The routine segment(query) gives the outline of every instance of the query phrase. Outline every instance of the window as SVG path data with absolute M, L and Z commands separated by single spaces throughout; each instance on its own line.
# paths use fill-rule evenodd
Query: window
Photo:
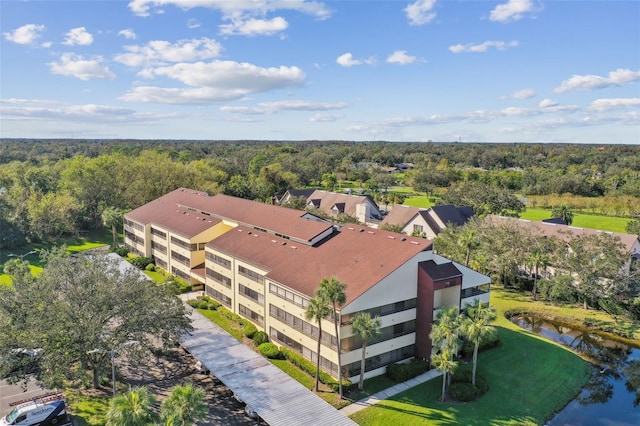
M 274 284 L 270 282 L 269 287 L 270 293 L 275 295 L 282 299 L 286 300 L 299 306 L 305 308 L 309 305 L 309 300 L 281 287 Z M 328 319 L 332 322 L 332 317 Z
M 370 312 L 371 317 L 380 316 L 390 315 L 399 312 L 415 308 L 418 299 L 415 298 L 376 307 L 361 312 Z M 341 321 L 342 325 L 350 324 L 353 319 L 358 312 L 342 316 Z
M 264 304 L 264 296 L 258 292 L 252 289 L 241 284 L 239 286 L 239 294 L 256 302 L 262 305 Z
M 283 310 L 272 304 L 269 304 L 269 312 L 270 316 L 277 319 L 281 322 L 317 340 L 319 328 Z M 337 338 L 323 329 L 322 334 L 321 343 L 330 348 L 337 349 Z
M 205 270 L 206 272 L 206 276 L 214 281 L 223 285 L 228 288 L 231 288 L 231 279 L 207 267 Z
M 159 237 L 166 240 L 166 233 L 157 229 L 152 227 L 151 230 L 151 234 Z
M 242 266 L 238 266 L 238 270 L 239 274 L 256 282 L 262 284 L 264 283 L 264 277 L 260 274 L 250 269 L 246 268 Z
M 243 316 L 249 319 L 255 323 L 261 326 L 264 326 L 264 317 L 261 315 L 248 308 L 241 304 L 239 304 L 239 313 Z
M 227 269 L 231 269 L 231 261 L 212 253 L 208 252 L 206 252 L 205 256 L 207 260 L 209 260 Z
M 227 296 L 208 286 L 206 286 L 205 291 L 207 295 L 213 298 L 229 308 L 231 307 L 231 300 L 232 299 Z
M 413 227 L 413 232 L 416 233 L 422 233 L 423 231 L 423 226 L 421 225 L 414 224 Z
M 171 256 L 172 260 L 174 260 L 184 265 L 185 266 L 190 267 L 190 258 L 180 254 L 174 251 L 171 251 Z

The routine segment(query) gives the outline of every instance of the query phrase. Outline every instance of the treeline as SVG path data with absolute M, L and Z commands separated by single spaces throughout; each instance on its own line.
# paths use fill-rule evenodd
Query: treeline
M 333 141 L 270 142 L 258 141 L 162 141 L 140 140 L 23 140 L 3 139 L 0 143 L 0 247 L 10 247 L 38 240 L 55 240 L 59 236 L 102 227 L 105 209 L 131 210 L 178 187 L 189 187 L 213 194 L 221 192 L 244 198 L 267 201 L 291 188 L 318 187 L 333 189 L 338 181 L 349 180 L 369 193 L 384 192 L 392 185 L 404 184 L 422 192 L 437 193 L 444 199 L 471 205 L 485 213 L 507 212 L 516 216 L 524 207 L 517 203 L 517 197 L 561 191 L 581 196 L 640 197 L 640 146 L 621 146 L 504 144 L 360 143 Z M 385 168 L 408 162 L 414 165 L 404 173 L 390 175 Z M 467 188 L 474 188 L 473 193 L 491 196 L 491 200 L 470 200 Z M 498 199 L 508 200 L 507 204 L 493 207 L 492 203 Z M 636 214 L 640 208 L 631 207 L 629 214 Z

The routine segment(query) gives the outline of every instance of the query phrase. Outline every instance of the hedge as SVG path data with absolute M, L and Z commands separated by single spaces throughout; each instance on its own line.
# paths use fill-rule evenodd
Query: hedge
M 494 331 L 481 340 L 479 348 L 479 352 L 499 346 L 501 344 L 500 339 L 498 333 Z M 466 357 L 472 356 L 475 344 L 470 341 L 466 340 L 463 344 L 462 351 L 462 355 Z
M 311 375 L 315 377 L 316 372 L 316 368 L 315 364 L 301 356 L 301 355 L 286 348 L 281 348 L 281 353 L 286 359 L 299 368 Z M 338 381 L 325 372 L 321 370 L 318 375 L 320 381 L 331 388 L 335 392 L 339 391 L 339 385 Z M 342 379 L 342 383 L 343 389 L 347 389 L 353 385 L 349 379 Z
M 429 365 L 427 361 L 416 359 L 412 359 L 410 363 L 404 363 L 388 364 L 386 371 L 386 375 L 393 380 L 399 382 L 403 382 L 413 378 L 429 370 Z
M 258 330 L 254 324 L 250 323 L 246 325 L 245 325 L 243 329 L 243 333 L 246 337 L 251 338 L 255 337 L 254 336 L 258 331 Z
M 256 346 L 260 346 L 261 344 L 269 342 L 269 337 L 267 333 L 263 331 L 258 331 L 253 335 L 253 340 Z
M 272 359 L 282 359 L 283 356 L 278 346 L 270 342 L 266 342 L 259 345 L 258 349 L 261 354 L 267 358 Z

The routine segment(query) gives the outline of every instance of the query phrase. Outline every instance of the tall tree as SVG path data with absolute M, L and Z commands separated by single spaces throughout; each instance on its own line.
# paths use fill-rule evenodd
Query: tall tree
M 319 389 L 319 374 L 320 368 L 322 329 L 322 320 L 327 318 L 331 313 L 330 303 L 326 296 L 321 293 L 311 298 L 307 307 L 305 314 L 305 319 L 317 322 L 318 326 L 316 365 L 315 386 L 316 393 Z
M 431 360 L 435 368 L 443 373 L 442 391 L 441 400 L 444 401 L 445 399 L 447 384 L 448 377 L 454 373 L 459 363 L 453 360 L 453 356 L 452 352 L 448 349 L 444 349 L 436 353 L 432 353 Z
M 446 367 L 443 371 L 447 383 L 450 382 L 450 377 L 457 365 L 457 361 L 454 361 L 454 357 L 460 349 L 461 345 L 461 319 L 457 306 L 448 306 L 442 308 L 438 313 L 436 319 L 433 324 L 430 336 L 434 350 L 432 350 L 432 361 L 437 362 L 442 362 L 442 365 Z M 450 362 L 445 364 L 440 358 L 444 354 L 446 354 Z M 456 365 L 451 367 L 451 362 Z
M 105 227 L 111 228 L 113 240 L 113 244 L 112 246 L 114 250 L 118 247 L 118 234 L 117 230 L 118 226 L 121 226 L 123 218 L 123 213 L 120 209 L 113 207 L 107 207 L 102 211 L 101 218 L 103 223 Z
M 98 372 L 111 366 L 110 353 L 128 341 L 137 341 L 137 350 L 149 350 L 154 349 L 158 338 L 167 346 L 175 344 L 183 334 L 191 329 L 190 321 L 183 303 L 166 289 L 148 280 L 134 267 L 120 269 L 120 259 L 103 254 L 82 255 L 75 257 L 67 256 L 63 247 L 40 253 L 45 266 L 44 271 L 35 278 L 18 271 L 12 275 L 13 286 L 0 286 L 0 325 L 8 335 L 6 339 L 0 339 L 0 344 L 13 342 L 14 347 L 41 347 L 39 378 L 48 386 L 60 386 L 68 378 L 74 378 L 78 361 L 82 366 L 91 366 L 94 371 L 94 386 L 98 386 Z
M 552 209 L 552 217 L 561 218 L 567 225 L 571 225 L 573 221 L 574 215 L 570 208 L 566 204 L 562 204 L 557 206 Z
M 153 424 L 155 417 L 153 410 L 155 399 L 146 387 L 139 387 L 131 389 L 125 393 L 116 396 L 111 399 L 106 416 L 106 426 L 147 426 Z
M 338 280 L 335 276 L 328 279 L 323 279 L 320 284 L 319 292 L 324 294 L 331 303 L 333 308 L 332 313 L 336 339 L 337 341 L 338 367 L 339 395 L 341 399 L 343 397 L 342 380 L 341 347 L 341 342 L 339 332 L 340 316 L 338 312 L 338 308 L 343 306 L 346 301 L 346 294 L 345 292 L 347 285 Z
M 369 312 L 360 312 L 354 318 L 352 326 L 354 335 L 358 336 L 362 341 L 362 347 L 361 362 L 360 375 L 358 387 L 359 390 L 363 390 L 363 386 L 366 361 L 366 347 L 369 340 L 377 337 L 380 333 L 381 321 L 378 316 L 372 318 Z
M 527 261 L 533 268 L 534 276 L 534 281 L 532 291 L 532 299 L 536 301 L 537 295 L 537 284 L 539 273 L 539 268 L 544 268 L 548 265 L 549 259 L 548 255 L 540 250 L 536 250 L 528 256 Z
M 472 306 L 467 304 L 464 313 L 464 318 L 462 322 L 462 330 L 467 339 L 474 344 L 472 378 L 472 383 L 475 387 L 476 381 L 476 376 L 478 352 L 481 341 L 496 330 L 489 324 L 496 319 L 496 313 L 495 308 L 491 307 L 487 304 L 482 304 L 477 298 Z
M 477 248 L 480 244 L 477 239 L 476 234 L 474 230 L 470 228 L 463 230 L 459 237 L 458 243 L 465 249 L 465 266 L 469 267 L 471 253 L 473 249 Z
M 199 420 L 205 419 L 208 412 L 208 408 L 204 401 L 205 397 L 205 390 L 190 383 L 185 384 L 174 387 L 170 395 L 162 402 L 161 411 L 162 418 L 166 422 L 176 426 L 192 426 Z

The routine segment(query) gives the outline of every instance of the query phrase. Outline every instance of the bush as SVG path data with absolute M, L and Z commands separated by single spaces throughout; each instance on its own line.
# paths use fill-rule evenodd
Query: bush
M 254 338 L 255 335 L 258 331 L 255 325 L 254 325 L 250 323 L 244 327 L 243 332 L 244 335 L 249 338 Z M 259 346 L 260 345 L 256 343 L 256 345 L 258 345 Z
M 224 307 L 222 305 L 218 310 L 219 313 L 225 317 L 235 322 L 244 327 L 251 323 L 243 318 Z
M 315 377 L 316 369 L 315 364 L 307 360 L 297 353 L 282 347 L 281 352 L 284 357 L 293 364 L 310 375 Z M 318 376 L 320 381 L 330 387 L 335 392 L 339 389 L 339 385 L 338 381 L 325 372 L 320 371 Z M 347 389 L 352 386 L 351 380 L 346 379 L 342 379 L 343 389 Z
M 135 257 L 130 259 L 130 263 L 142 270 L 146 270 L 145 269 L 148 265 L 153 263 L 153 259 L 146 257 L 138 256 L 140 257 Z
M 388 364 L 386 371 L 386 375 L 393 380 L 399 382 L 403 382 L 419 375 L 429 370 L 429 364 L 425 360 L 414 359 L 409 363 L 404 363 Z
M 269 337 L 267 333 L 263 331 L 257 331 L 253 336 L 253 340 L 256 346 L 260 346 L 261 344 L 269 342 Z
M 128 249 L 124 246 L 120 246 L 118 247 L 113 251 L 121 257 L 127 257 L 129 253 Z
M 479 352 L 499 346 L 501 342 L 498 333 L 495 331 L 482 339 L 479 346 Z M 462 351 L 462 356 L 467 357 L 472 357 L 475 344 L 473 342 L 465 340 L 463 344 Z
M 152 263 L 149 263 L 145 268 L 146 271 L 154 272 L 156 269 L 156 265 Z
M 452 383 L 449 388 L 449 395 L 454 399 L 461 402 L 465 402 L 472 401 L 478 398 L 488 391 L 489 388 L 486 379 L 476 373 L 476 385 L 472 386 L 472 371 L 468 370 L 462 370 L 451 376 L 451 381 Z
M 259 345 L 258 349 L 261 354 L 267 358 L 272 359 L 282 359 L 283 357 L 280 350 L 277 345 L 267 342 Z

